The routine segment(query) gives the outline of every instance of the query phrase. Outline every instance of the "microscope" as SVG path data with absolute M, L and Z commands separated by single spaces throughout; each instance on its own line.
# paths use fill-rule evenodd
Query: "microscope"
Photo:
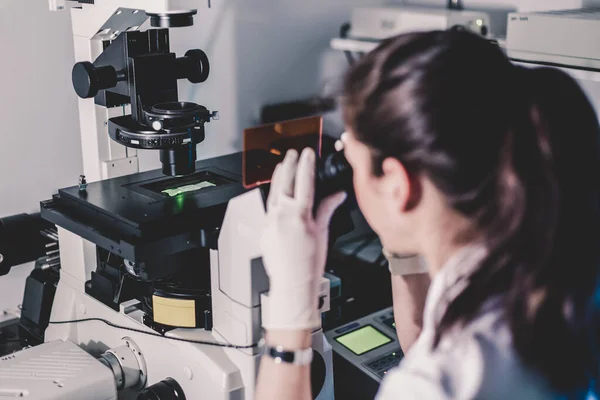
M 50 200 L 42 201 L 39 215 L 18 219 L 19 224 L 0 224 L 0 235 L 11 236 L 10 231 L 47 233 L 41 242 L 29 247 L 31 261 L 49 248 L 58 250 L 57 262 L 44 265 L 26 288 L 21 319 L 22 333 L 30 338 L 31 347 L 0 359 L 0 393 L 38 399 L 211 399 L 253 399 L 261 352 L 261 311 L 268 306 L 269 281 L 262 264 L 259 241 L 265 222 L 266 179 L 247 181 L 249 167 L 273 166 L 285 151 L 285 147 L 256 149 L 197 162 L 196 145 L 205 139 L 205 125 L 218 118 L 218 113 L 198 104 L 178 100 L 177 80 L 201 83 L 209 78 L 209 59 L 203 51 L 195 48 L 178 57 L 170 51 L 169 28 L 191 26 L 198 4 L 193 0 L 51 0 L 51 9 L 71 8 L 77 62 L 72 71 L 73 85 L 78 97 L 85 173 L 77 185 L 59 190 Z M 320 328 L 313 332 L 312 396 L 316 399 L 333 399 L 332 349 Z M 317 176 L 321 195 L 351 185 L 350 169 L 341 152 L 322 159 Z M 156 150 L 163 166 L 160 170 L 138 173 L 137 149 Z M 320 146 L 321 119 L 315 118 L 299 122 L 306 127 L 316 146 Z M 319 297 L 320 312 L 330 310 L 330 281 L 323 277 Z M 270 131 L 298 139 L 295 122 L 275 124 Z M 26 256 L 20 255 L 12 260 L 28 261 Z

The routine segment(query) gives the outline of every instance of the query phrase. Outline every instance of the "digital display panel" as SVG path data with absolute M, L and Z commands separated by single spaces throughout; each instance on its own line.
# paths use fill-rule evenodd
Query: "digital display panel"
M 361 355 L 380 347 L 391 342 L 393 340 L 375 328 L 371 325 L 367 325 L 346 334 L 336 337 L 335 340 L 357 355 Z

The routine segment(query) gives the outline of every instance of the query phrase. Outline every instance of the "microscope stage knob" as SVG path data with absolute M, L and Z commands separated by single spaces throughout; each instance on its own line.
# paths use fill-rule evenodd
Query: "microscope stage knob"
M 91 98 L 96 96 L 100 90 L 111 88 L 117 85 L 118 80 L 116 70 L 111 66 L 96 67 L 95 65 L 90 62 L 79 62 L 74 65 L 72 72 L 72 80 L 75 91 L 80 98 Z

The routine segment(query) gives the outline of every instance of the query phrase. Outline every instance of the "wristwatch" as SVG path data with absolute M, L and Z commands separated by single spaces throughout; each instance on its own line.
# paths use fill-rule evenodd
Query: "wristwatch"
M 428 271 L 426 266 L 419 256 L 411 254 L 403 255 L 389 252 L 383 248 L 382 252 L 388 261 L 390 273 L 397 276 L 402 275 L 409 275 L 414 274 L 427 273 Z
M 308 365 L 312 362 L 313 356 L 313 349 L 309 347 L 309 348 L 292 351 L 287 351 L 281 346 L 274 346 L 264 345 L 263 350 L 263 354 L 268 356 L 272 358 L 275 362 L 279 364 L 284 363 L 301 366 Z

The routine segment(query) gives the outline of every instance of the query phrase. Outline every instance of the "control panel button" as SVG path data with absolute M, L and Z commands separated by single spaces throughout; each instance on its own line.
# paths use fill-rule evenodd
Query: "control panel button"
M 389 317 L 382 320 L 382 322 L 383 324 L 394 330 L 396 329 L 395 324 L 393 317 Z
M 400 362 L 403 357 L 403 353 L 400 348 L 395 351 L 385 354 L 378 358 L 373 360 L 368 361 L 362 364 L 372 372 L 379 376 L 385 372 L 399 365 Z

